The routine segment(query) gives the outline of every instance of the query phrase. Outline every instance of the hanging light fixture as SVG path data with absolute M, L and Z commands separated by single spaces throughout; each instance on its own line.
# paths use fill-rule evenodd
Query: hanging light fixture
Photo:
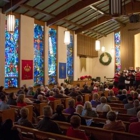
M 70 44 L 70 31 L 65 31 L 64 38 L 64 42 L 66 45 Z
M 15 16 L 11 14 L 9 15 L 7 15 L 7 31 L 12 32 L 14 32 L 15 26 Z
M 95 50 L 98 51 L 100 50 L 100 42 L 101 41 L 97 40 L 95 42 Z
M 109 7 L 110 13 L 113 17 L 117 17 L 121 15 L 122 13 L 122 0 L 109 0 Z
M 105 52 L 105 48 L 106 47 L 102 46 L 101 51 L 104 52 Z
M 14 32 L 15 26 L 15 17 L 12 13 L 12 12 L 11 10 L 11 14 L 7 15 L 7 31 L 12 32 Z M 11 1 L 11 8 L 12 6 L 12 0 Z

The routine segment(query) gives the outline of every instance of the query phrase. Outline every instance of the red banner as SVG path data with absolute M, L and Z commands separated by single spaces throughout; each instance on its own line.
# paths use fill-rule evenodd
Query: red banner
M 22 60 L 22 80 L 24 80 L 33 79 L 33 60 Z

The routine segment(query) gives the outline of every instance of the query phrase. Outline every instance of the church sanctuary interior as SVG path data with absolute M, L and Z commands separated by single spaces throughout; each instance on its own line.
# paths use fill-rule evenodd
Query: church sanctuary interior
M 140 140 L 140 0 L 0 0 L 0 140 L 104 140 Z

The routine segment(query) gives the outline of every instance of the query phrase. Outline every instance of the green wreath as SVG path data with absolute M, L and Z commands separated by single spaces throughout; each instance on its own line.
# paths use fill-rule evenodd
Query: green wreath
M 109 65 L 111 63 L 112 59 L 111 55 L 109 53 L 105 52 L 101 54 L 99 60 L 101 64 L 105 65 Z M 107 55 L 108 59 L 108 61 L 106 62 L 103 61 L 104 54 L 105 55 Z

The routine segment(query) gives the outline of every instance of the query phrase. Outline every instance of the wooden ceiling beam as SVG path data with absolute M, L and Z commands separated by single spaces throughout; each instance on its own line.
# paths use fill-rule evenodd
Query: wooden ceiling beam
M 47 20 L 47 25 L 49 26 L 56 23 L 57 22 L 74 13 L 92 4 L 98 1 L 99 0 L 83 0 L 85 1 L 81 1 L 77 3 L 69 8 L 65 10 L 59 14 L 54 18 L 49 20 L 48 22 Z
M 12 3 L 10 2 L 5 5 L 2 9 L 3 14 L 4 13 L 7 13 L 14 10 L 14 9 L 18 7 L 22 4 L 30 0 L 12 0 Z
M 125 9 L 126 9 L 124 12 L 124 7 L 121 9 L 123 9 L 123 13 L 132 14 L 132 13 L 136 13 L 140 12 L 140 1 L 136 1 L 133 3 L 133 7 L 131 2 L 125 5 Z M 77 29 L 75 32 L 76 34 L 81 33 L 81 32 L 89 29 L 97 25 L 97 21 L 94 21 L 84 26 L 82 27 L 84 28 Z M 112 18 L 111 14 L 110 16 L 104 16 L 98 19 L 98 24 L 101 24 L 108 21 L 108 20 L 112 19 Z M 118 20 L 116 21 L 124 27 L 124 24 L 120 22 Z
M 20 6 L 28 9 L 31 11 L 34 11 L 41 14 L 46 15 L 53 17 L 56 17 L 54 15 L 44 11 L 40 10 L 36 8 L 30 7 L 32 6 L 24 5 L 21 4 Z

